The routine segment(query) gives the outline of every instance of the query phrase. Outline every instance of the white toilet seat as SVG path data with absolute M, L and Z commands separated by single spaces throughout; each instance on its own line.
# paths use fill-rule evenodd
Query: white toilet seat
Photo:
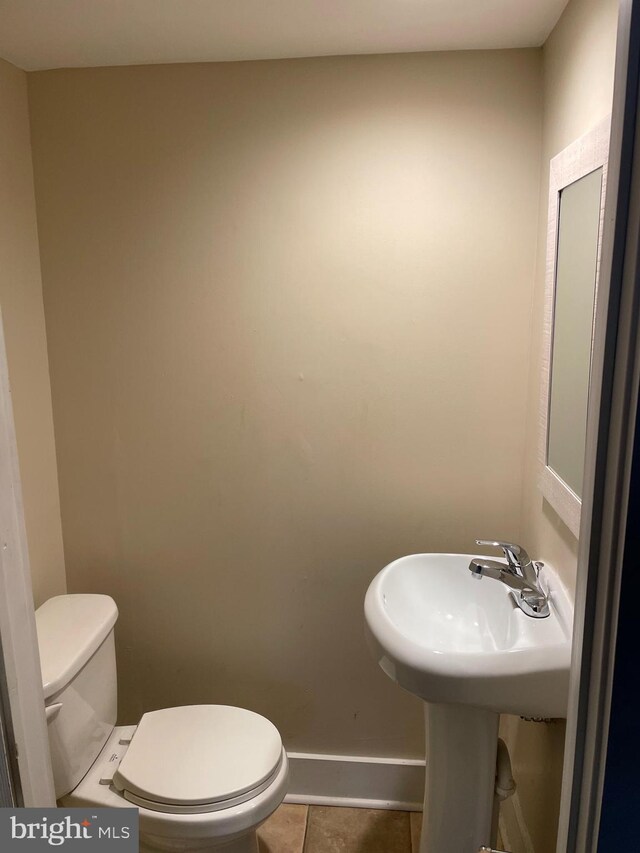
M 252 800 L 269 787 L 277 776 L 282 762 L 282 756 L 272 775 L 260 785 L 239 796 L 214 802 L 185 807 L 183 806 L 169 805 L 165 803 L 149 800 L 127 791 L 122 792 L 122 796 L 129 802 L 139 807 L 159 812 L 184 815 L 191 814 L 204 814 L 224 810 Z
M 132 740 L 136 727 L 116 727 L 89 772 L 71 793 L 62 798 L 60 804 L 66 807 L 137 807 L 139 812 L 141 845 L 151 842 L 150 850 L 200 850 L 203 843 L 208 845 L 207 850 L 213 850 L 218 843 L 224 848 L 230 841 L 254 830 L 269 817 L 286 796 L 288 785 L 288 763 L 286 752 L 282 749 L 279 764 L 274 776 L 267 787 L 244 802 L 208 812 L 183 814 L 173 811 L 158 811 L 135 805 L 129 801 L 111 784 L 106 784 L 111 756 L 123 751 L 121 744 Z
M 119 766 L 113 776 L 113 784 L 127 800 L 146 809 L 177 814 L 200 814 L 228 808 L 250 800 L 269 787 L 276 775 L 282 760 L 282 742 L 277 730 L 270 721 L 253 712 L 238 707 L 215 705 L 195 705 L 158 710 L 144 715 Z

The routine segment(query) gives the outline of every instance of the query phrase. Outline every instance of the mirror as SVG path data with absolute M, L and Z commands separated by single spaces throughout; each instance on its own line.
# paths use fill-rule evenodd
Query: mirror
M 551 160 L 547 261 L 547 280 L 545 314 L 545 336 L 542 395 L 541 469 L 539 483 L 543 495 L 577 538 L 579 532 L 589 384 L 605 189 L 609 125 L 606 121 Z
M 550 387 L 547 463 L 578 497 L 582 498 L 582 483 L 594 308 L 602 180 L 602 166 L 560 192 L 558 228 Z

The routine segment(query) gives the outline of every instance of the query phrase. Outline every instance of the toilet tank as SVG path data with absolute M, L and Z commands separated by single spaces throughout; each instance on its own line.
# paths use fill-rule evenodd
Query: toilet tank
M 114 638 L 114 627 L 118 614 L 116 604 L 109 596 L 93 594 L 60 595 L 48 600 L 35 612 L 48 731 L 56 795 L 57 800 L 73 790 L 89 770 L 115 726 L 117 705 L 117 689 Z

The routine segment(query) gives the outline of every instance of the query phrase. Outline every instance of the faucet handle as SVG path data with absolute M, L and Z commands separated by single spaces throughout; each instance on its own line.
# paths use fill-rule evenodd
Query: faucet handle
M 477 539 L 475 544 L 482 545 L 487 545 L 496 548 L 502 549 L 507 562 L 511 568 L 521 568 L 531 563 L 531 560 L 526 550 L 521 546 L 515 543 L 511 543 L 497 540 L 485 540 Z

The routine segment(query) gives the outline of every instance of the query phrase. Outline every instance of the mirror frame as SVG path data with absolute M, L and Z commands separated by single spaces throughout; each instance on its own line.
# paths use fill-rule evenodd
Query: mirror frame
M 610 116 L 604 119 L 590 131 L 563 150 L 550 161 L 546 264 L 540 398 L 539 461 L 538 486 L 544 497 L 577 539 L 579 535 L 582 500 L 548 464 L 549 418 L 556 282 L 559 215 L 561 193 L 563 189 L 596 170 L 602 167 L 602 181 L 600 205 L 600 221 L 597 254 L 594 303 L 594 323 L 598 304 L 598 280 L 600 272 L 602 237 L 607 180 L 610 126 Z M 594 326 L 592 322 L 592 351 Z

